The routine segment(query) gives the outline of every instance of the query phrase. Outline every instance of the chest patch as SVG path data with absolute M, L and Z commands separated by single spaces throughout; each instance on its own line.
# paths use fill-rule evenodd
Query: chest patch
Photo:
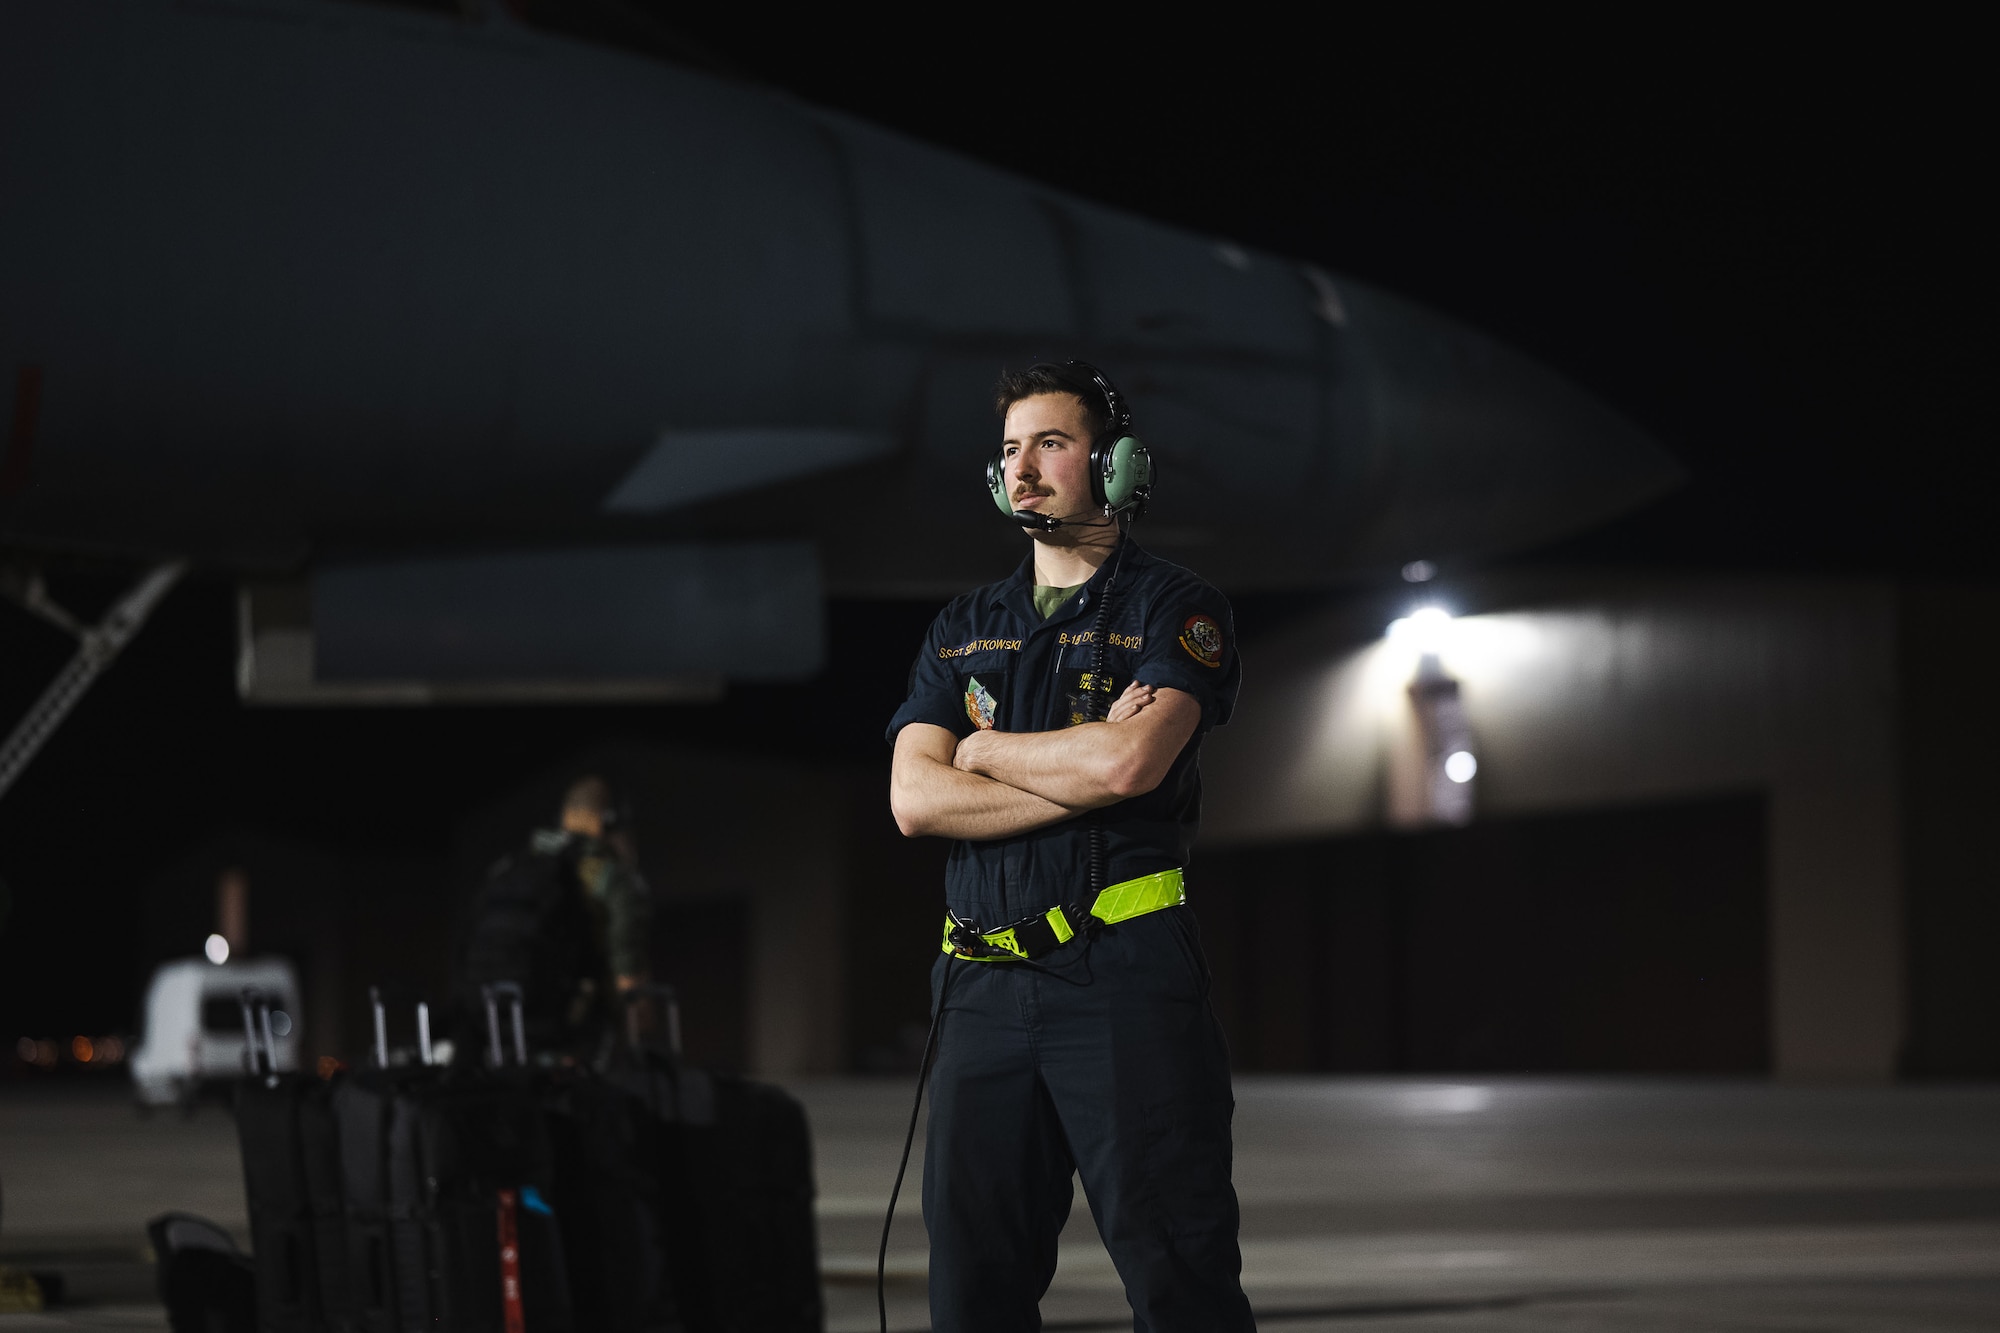
M 976 727 L 982 730 L 989 730 L 995 727 L 997 703 L 991 692 L 975 676 L 967 680 L 964 697 L 967 715 Z
M 1198 613 L 1186 619 L 1178 640 L 1187 653 L 1205 667 L 1219 668 L 1225 648 L 1223 633 L 1218 623 L 1211 617 Z
M 1063 673 L 1061 677 L 1067 706 L 1067 726 L 1076 726 L 1092 720 L 1105 720 L 1115 697 L 1114 690 L 1115 682 L 1109 671 L 1095 674 L 1086 668 Z

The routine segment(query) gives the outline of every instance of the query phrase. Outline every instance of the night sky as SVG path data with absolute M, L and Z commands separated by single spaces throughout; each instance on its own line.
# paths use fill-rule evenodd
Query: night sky
M 970 22 L 962 9 L 892 22 L 847 11 L 529 0 L 531 21 L 633 48 L 694 59 L 1112 205 L 1300 258 L 1416 298 L 1537 355 L 1650 430 L 1689 468 L 1690 484 L 1641 512 L 1515 561 L 1991 580 L 1992 428 L 1986 397 L 1995 298 L 1990 243 L 1991 78 L 1972 69 L 1974 42 L 1945 30 L 1461 26 L 1457 15 L 1397 29 L 1335 13 L 1310 33 L 1236 10 L 1128 25 L 1010 8 Z M 633 736 L 860 764 L 881 762 L 880 725 L 899 697 L 910 650 L 932 606 L 836 602 L 828 675 L 808 687 L 740 689 L 704 708 L 249 712 L 234 702 L 232 589 L 209 576 L 182 587 L 0 806 L 0 867 L 16 903 L 0 942 L 0 1031 L 127 1027 L 140 982 L 135 892 L 162 866 L 225 824 L 388 854 L 435 855 L 455 819 L 542 766 L 602 737 Z M 9 728 L 69 653 L 55 632 L 0 604 L 0 728 Z M 56 590 L 86 610 L 116 589 L 120 570 L 59 567 Z M 1239 608 L 1247 639 L 1295 608 L 1262 599 Z

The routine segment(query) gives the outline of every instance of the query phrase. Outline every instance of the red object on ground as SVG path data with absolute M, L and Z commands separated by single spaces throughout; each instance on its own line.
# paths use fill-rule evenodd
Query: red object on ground
M 498 1232 L 503 1322 L 504 1333 L 525 1333 L 524 1309 L 521 1295 L 517 1219 L 517 1194 L 514 1190 L 504 1189 L 498 1191 Z

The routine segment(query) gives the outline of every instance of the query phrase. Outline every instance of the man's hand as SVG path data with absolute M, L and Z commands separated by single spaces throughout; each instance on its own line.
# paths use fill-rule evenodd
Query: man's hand
M 1130 683 L 1111 708 L 1106 720 L 1112 722 L 1125 721 L 1137 716 L 1146 706 L 1154 701 L 1154 687 L 1135 681 Z

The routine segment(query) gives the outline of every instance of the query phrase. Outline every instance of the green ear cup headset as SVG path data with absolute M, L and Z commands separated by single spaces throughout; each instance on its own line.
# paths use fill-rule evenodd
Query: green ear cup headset
M 1133 518 L 1142 517 L 1155 487 L 1156 469 L 1147 447 L 1131 431 L 1131 413 L 1123 397 L 1104 372 L 1086 362 L 1075 360 L 1059 363 L 1038 363 L 1029 370 L 1044 370 L 1077 391 L 1079 397 L 1102 396 L 1109 425 L 1092 443 L 1088 470 L 1093 501 L 1107 517 L 1127 514 Z M 1008 496 L 1004 473 L 1004 452 L 996 450 L 985 467 L 988 491 L 1001 514 L 1016 517 Z M 1048 520 L 1027 526 L 1056 527 L 1063 520 Z

